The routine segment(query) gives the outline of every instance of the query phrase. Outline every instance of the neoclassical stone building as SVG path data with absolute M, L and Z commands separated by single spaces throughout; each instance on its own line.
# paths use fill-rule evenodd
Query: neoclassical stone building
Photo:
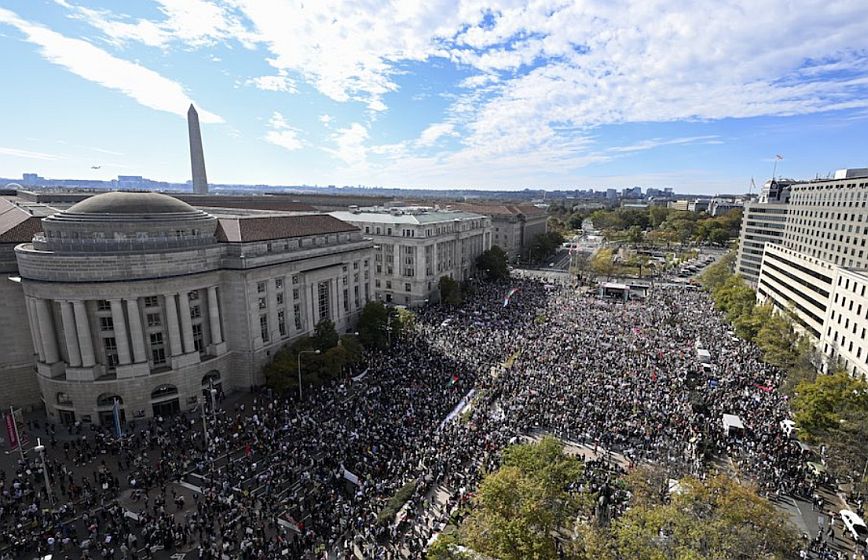
M 36 362 L 36 376 L 49 419 L 61 422 L 111 422 L 113 402 L 118 399 L 125 419 L 165 415 L 196 407 L 210 386 L 217 385 L 227 392 L 263 383 L 261 370 L 276 350 L 297 337 L 308 335 L 320 319 L 334 320 L 339 332 L 350 327 L 364 303 L 372 297 L 372 244 L 355 226 L 321 213 L 273 213 L 231 209 L 198 209 L 170 196 L 154 193 L 113 193 L 96 195 L 42 220 L 42 231 L 15 250 Z

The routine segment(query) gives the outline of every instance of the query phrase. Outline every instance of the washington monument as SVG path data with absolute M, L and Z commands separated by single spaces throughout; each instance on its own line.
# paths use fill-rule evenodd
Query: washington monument
M 200 128 L 198 114 L 193 105 L 191 104 L 187 113 L 189 135 L 193 191 L 197 194 L 208 194 L 208 184 L 206 174 Z

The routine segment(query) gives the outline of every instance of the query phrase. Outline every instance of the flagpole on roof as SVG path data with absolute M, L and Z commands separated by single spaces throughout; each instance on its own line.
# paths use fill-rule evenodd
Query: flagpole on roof
M 772 179 L 774 182 L 776 175 L 776 168 L 778 161 L 783 160 L 783 156 L 776 154 L 775 156 L 773 170 Z

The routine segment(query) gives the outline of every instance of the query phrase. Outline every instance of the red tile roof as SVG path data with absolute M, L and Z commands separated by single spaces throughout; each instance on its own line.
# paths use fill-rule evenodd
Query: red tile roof
M 219 241 L 224 242 L 251 242 L 337 233 L 359 231 L 357 227 L 325 214 L 315 214 L 311 215 L 299 215 L 219 218 L 219 222 L 216 234 Z

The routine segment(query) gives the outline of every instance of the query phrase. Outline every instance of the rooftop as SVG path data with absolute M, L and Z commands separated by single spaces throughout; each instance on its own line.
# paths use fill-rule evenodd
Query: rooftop
M 218 240 L 222 242 L 237 243 L 252 242 L 349 232 L 358 232 L 357 227 L 326 214 L 310 214 L 280 215 L 274 214 L 266 216 L 219 217 L 216 235 Z
M 0 243 L 23 243 L 30 242 L 34 234 L 42 231 L 41 218 L 33 215 L 28 211 L 9 201 L 4 199 L 0 199 Z
M 483 215 L 466 212 L 439 211 L 414 213 L 391 213 L 387 211 L 379 211 L 375 212 L 369 211 L 354 212 L 346 211 L 331 212 L 330 216 L 346 222 L 357 222 L 391 224 L 420 225 L 434 223 L 444 223 L 459 220 L 467 220 L 483 218 Z
M 170 214 L 198 212 L 195 208 L 178 199 L 164 194 L 149 192 L 109 192 L 90 197 L 71 206 L 66 212 L 70 214 Z

